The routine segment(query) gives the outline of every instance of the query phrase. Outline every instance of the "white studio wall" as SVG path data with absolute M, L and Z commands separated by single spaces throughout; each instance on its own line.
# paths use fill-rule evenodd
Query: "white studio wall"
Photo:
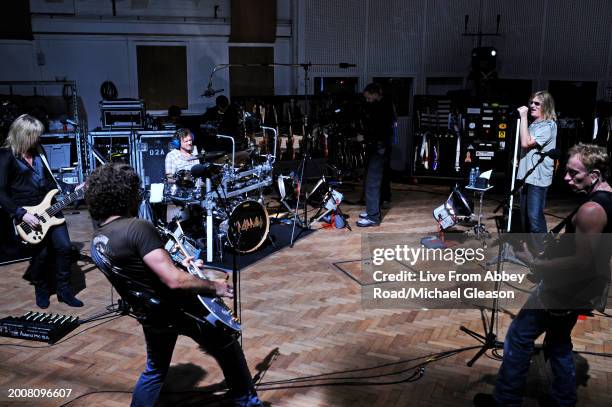
M 0 80 L 4 81 L 33 80 L 38 79 L 39 74 L 37 64 L 37 53 L 35 44 L 29 41 L 11 40 L 0 41 L 0 52 L 3 62 L 0 66 Z M 44 59 L 40 62 L 45 63 Z
M 200 97 L 207 85 L 210 73 L 216 65 L 228 63 L 230 25 L 229 21 L 230 1 L 199 1 L 183 0 L 168 2 L 149 0 L 116 2 L 117 17 L 113 17 L 110 2 L 84 0 L 47 2 L 40 0 L 31 0 L 33 41 L 0 40 L 0 56 L 3 61 L 11 61 L 0 66 L 0 81 L 19 80 L 54 80 L 60 78 L 76 80 L 79 94 L 86 108 L 88 127 L 92 129 L 100 125 L 98 103 L 101 99 L 99 88 L 103 81 L 110 80 L 117 86 L 119 98 L 138 98 L 138 83 L 136 49 L 137 45 L 185 45 L 187 58 L 188 113 L 201 113 L 208 107 L 214 104 L 214 100 Z M 291 22 L 285 19 L 291 12 L 291 2 L 279 0 L 277 38 L 275 44 L 264 44 L 274 47 L 275 63 L 292 63 Z M 288 94 L 292 92 L 293 72 L 279 68 L 275 73 L 275 94 Z M 229 70 L 223 69 L 214 74 L 214 89 L 225 89 L 225 94 L 229 96 Z M 18 89 L 23 94 L 32 94 L 31 89 Z M 48 88 L 43 92 L 58 92 L 58 89 Z M 255 46 L 263 44 L 240 44 L 240 46 Z

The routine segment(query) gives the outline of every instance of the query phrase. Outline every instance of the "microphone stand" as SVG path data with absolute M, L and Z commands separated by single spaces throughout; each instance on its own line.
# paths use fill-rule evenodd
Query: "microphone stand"
M 301 64 L 300 65 L 304 70 L 304 92 L 305 102 L 304 125 L 304 150 L 301 162 L 298 168 L 300 174 L 298 182 L 299 187 L 299 191 L 296 198 L 296 207 L 294 213 L 291 237 L 290 240 L 290 247 L 293 249 L 294 241 L 297 240 L 303 231 L 310 228 L 310 223 L 308 220 L 308 216 L 307 197 L 305 192 L 304 207 L 304 215 L 303 220 L 298 220 L 298 213 L 300 206 L 300 198 L 303 187 L 303 178 L 308 161 L 310 158 L 309 144 L 308 126 L 309 104 L 308 100 L 309 82 L 309 78 L 308 74 L 311 63 Z M 296 237 L 295 235 L 295 229 L 298 222 L 299 221 L 301 230 Z
M 497 340 L 495 325 L 499 308 L 498 298 L 493 299 L 490 319 L 488 325 L 485 316 L 484 309 L 480 308 L 482 323 L 483 321 L 483 334 L 478 333 L 464 326 L 460 326 L 460 330 L 481 343 L 481 347 L 474 357 L 467 362 L 467 366 L 471 367 L 481 356 L 491 349 L 500 349 L 504 346 L 503 342 Z M 520 190 L 529 176 L 544 160 L 547 156 L 542 154 L 538 161 L 525 175 L 522 179 L 516 180 L 516 184 L 493 212 L 497 212 L 501 207 L 508 207 L 508 214 L 505 233 L 511 233 L 511 227 L 512 201 L 515 193 Z M 503 238 L 504 231 L 498 222 L 498 253 L 497 258 L 488 264 L 496 263 L 496 271 L 498 275 L 501 273 L 504 262 L 509 261 L 524 266 L 526 265 L 516 259 L 507 257 L 506 252 L 509 244 L 507 240 Z M 498 292 L 501 286 L 501 281 L 496 281 L 494 285 L 494 291 Z M 519 129 L 517 124 L 517 138 Z M 513 170 L 517 167 L 514 165 Z
M 545 158 L 548 157 L 546 154 L 541 154 L 539 159 L 533 167 L 529 169 L 523 178 L 516 180 L 516 183 L 513 189 L 506 194 L 498 206 L 494 209 L 493 213 L 497 213 L 502 207 L 507 206 L 507 204 L 510 200 L 510 197 L 514 196 L 518 191 L 520 191 L 524 184 L 526 179 L 530 176 L 539 165 L 542 164 Z M 508 209 L 511 210 L 511 208 Z
M 234 288 L 234 295 L 233 302 L 234 312 L 239 321 L 241 318 L 240 284 L 239 272 L 237 262 L 237 248 L 228 244 L 228 246 L 231 250 L 232 254 L 232 284 Z M 230 212 L 227 203 L 226 189 L 222 182 L 216 183 L 213 177 L 206 177 L 206 192 L 207 196 L 214 191 L 222 204 L 221 208 L 229 221 L 230 218 Z M 207 207 L 207 221 L 206 225 L 207 229 L 207 245 L 212 242 L 212 216 L 211 209 Z M 209 258 L 207 252 L 207 262 L 212 262 L 212 257 Z M 230 223 L 228 233 L 232 233 L 232 227 Z M 227 272 L 230 270 L 219 268 L 222 271 Z M 239 246 L 240 236 L 236 245 Z M 222 136 L 230 138 L 229 136 Z

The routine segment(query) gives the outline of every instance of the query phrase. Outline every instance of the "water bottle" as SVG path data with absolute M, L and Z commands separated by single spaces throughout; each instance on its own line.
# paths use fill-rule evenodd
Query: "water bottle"
M 470 171 L 468 181 L 468 186 L 470 187 L 474 187 L 475 181 L 475 170 L 473 167 Z
M 479 167 L 476 167 L 475 170 L 474 182 L 475 184 L 477 179 L 480 175 L 480 171 Z

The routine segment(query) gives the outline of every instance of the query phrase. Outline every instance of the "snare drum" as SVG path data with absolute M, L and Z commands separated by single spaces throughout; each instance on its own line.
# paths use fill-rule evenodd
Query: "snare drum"
M 179 170 L 174 174 L 174 179 L 177 186 L 181 188 L 191 188 L 195 187 L 196 182 L 192 175 L 190 170 Z
M 164 196 L 166 201 L 171 202 L 186 202 L 184 203 L 191 202 L 198 199 L 197 181 L 194 178 L 189 170 L 178 170 L 171 180 L 166 180 L 164 187 Z
M 223 222 L 220 227 L 226 234 L 229 243 L 238 253 L 249 253 L 255 251 L 263 244 L 267 237 L 269 232 L 269 219 L 267 211 L 263 205 L 257 201 L 251 200 L 246 200 L 235 206 L 227 220 Z

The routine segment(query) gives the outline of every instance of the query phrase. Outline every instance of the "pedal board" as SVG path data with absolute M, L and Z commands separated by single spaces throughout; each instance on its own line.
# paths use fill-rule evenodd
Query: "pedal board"
M 21 316 L 16 318 L 11 316 L 0 319 L 0 336 L 46 342 L 53 344 L 73 330 L 80 324 L 79 317 L 57 314 L 52 314 L 30 311 Z

